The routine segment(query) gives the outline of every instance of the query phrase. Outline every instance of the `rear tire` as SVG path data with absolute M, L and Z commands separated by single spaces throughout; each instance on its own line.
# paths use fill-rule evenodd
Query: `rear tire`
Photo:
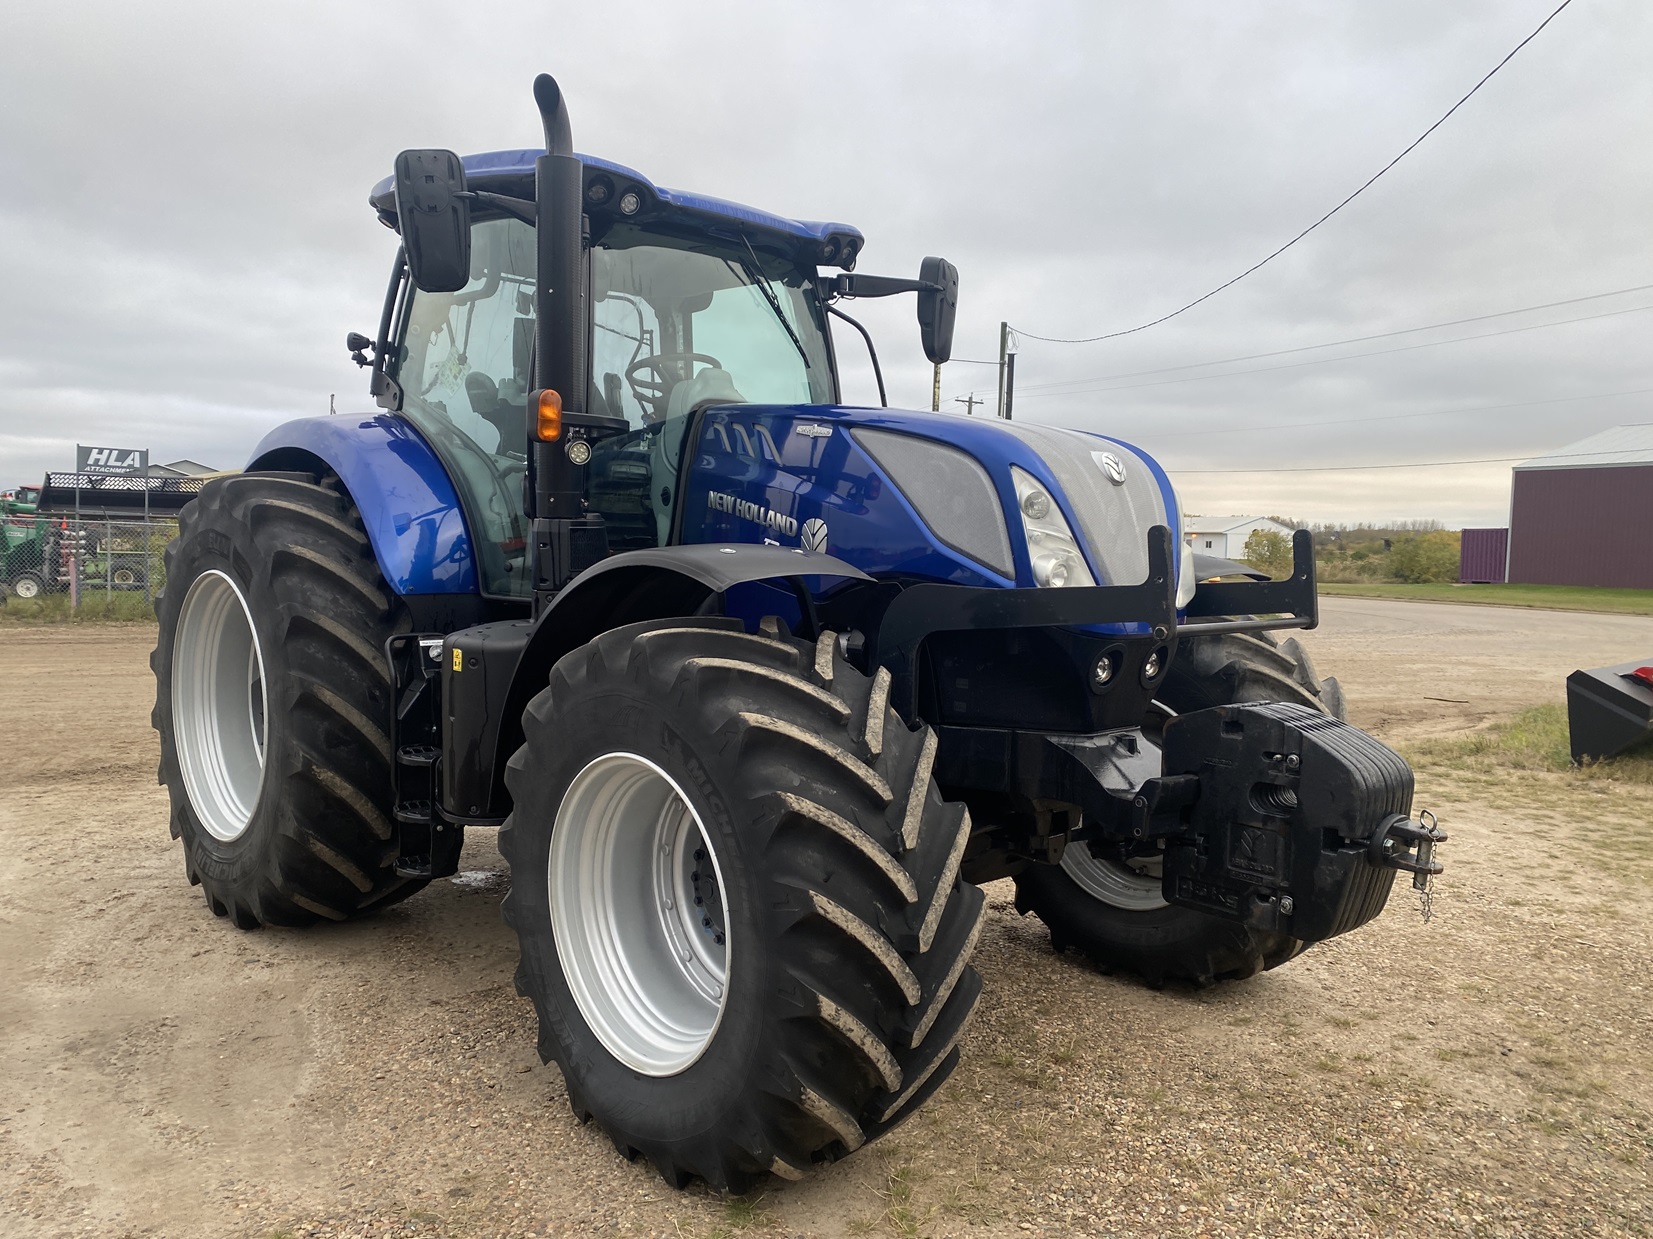
M 172 835 L 183 842 L 186 876 L 202 886 L 209 908 L 244 929 L 352 918 L 404 898 L 424 884 L 395 874 L 396 842 L 391 818 L 390 685 L 384 641 L 407 622 L 380 574 L 358 514 L 334 479 L 321 484 L 300 475 L 248 474 L 209 482 L 180 515 L 179 536 L 165 549 L 166 587 L 158 604 L 159 642 L 150 662 L 158 683 L 152 722 L 161 736 L 160 782 L 169 788 Z
M 1016 907 L 1024 914 L 1032 912 L 1048 925 L 1055 948 L 1077 947 L 1105 971 L 1130 971 L 1156 987 L 1173 978 L 1204 986 L 1218 980 L 1243 980 L 1293 959 L 1310 945 L 1289 935 L 1266 932 L 1165 902 L 1158 892 L 1157 869 L 1150 863 L 1139 873 L 1110 860 L 1094 858 L 1082 844 L 1072 847 L 1061 865 L 1031 865 L 1016 877 Z M 1319 679 L 1307 652 L 1294 637 L 1278 643 L 1269 633 L 1238 633 L 1182 639 L 1155 704 L 1164 712 L 1148 722 L 1153 730 L 1165 715 L 1245 702 L 1289 701 L 1343 719 L 1345 699 L 1336 679 Z
M 45 590 L 45 584 L 43 578 L 32 572 L 25 572 L 18 575 L 11 583 L 11 591 L 20 599 L 31 599 L 39 597 Z
M 1344 693 L 1336 678 L 1319 678 L 1306 648 L 1293 636 L 1279 642 L 1268 632 L 1182 637 L 1158 698 L 1177 714 L 1215 706 L 1251 702 L 1291 702 L 1325 713 L 1343 722 L 1347 718 Z
M 888 673 L 868 680 L 837 655 L 832 634 L 810 646 L 771 624 L 764 635 L 747 635 L 736 621 L 701 619 L 640 624 L 612 631 L 562 658 L 524 716 L 525 742 L 507 767 L 514 808 L 498 839 L 514 877 L 504 912 L 522 944 L 517 986 L 539 1013 L 541 1059 L 558 1062 L 576 1115 L 599 1123 L 625 1157 L 646 1156 L 668 1182 L 681 1187 L 697 1175 L 715 1188 L 743 1192 L 769 1172 L 790 1179 L 849 1152 L 903 1120 L 949 1076 L 982 983 L 967 962 L 983 922 L 984 897 L 957 876 L 970 825 L 964 807 L 942 801 L 931 777 L 934 733 L 908 730 L 887 706 Z M 673 892 L 692 892 L 701 913 L 685 922 Z

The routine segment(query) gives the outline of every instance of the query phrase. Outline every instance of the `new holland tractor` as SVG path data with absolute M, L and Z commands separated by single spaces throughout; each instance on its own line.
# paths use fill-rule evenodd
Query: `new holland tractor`
M 1155 983 L 1249 977 L 1378 915 L 1398 870 L 1433 873 L 1435 832 L 1411 818 L 1412 772 L 1394 752 L 1337 718 L 1339 698 L 1296 643 L 1268 633 L 1316 623 L 1311 546 L 1299 533 L 1290 580 L 1197 583 L 1170 481 L 1155 461 L 1116 438 L 994 419 L 843 406 L 829 320 L 847 299 L 914 293 L 926 356 L 948 359 L 958 290 L 953 266 L 927 258 L 918 280 L 855 275 L 863 234 L 657 186 L 630 168 L 574 153 L 562 92 L 544 75 L 535 82 L 546 150 L 403 152 L 369 201 L 400 240 L 376 337 L 349 336 L 380 412 L 294 421 L 268 434 L 242 474 L 206 483 L 169 548 L 155 669 L 161 766 L 188 878 L 238 928 L 340 921 L 380 910 L 455 872 L 466 827 L 494 827 L 512 878 L 503 913 L 521 943 L 516 986 L 538 1008 L 541 1058 L 559 1064 L 574 1111 L 672 1181 L 742 1190 L 768 1173 L 793 1179 L 887 1131 L 924 1103 L 952 1071 L 983 982 L 969 962 L 984 922 L 983 882 L 1008 876 L 1057 943 Z

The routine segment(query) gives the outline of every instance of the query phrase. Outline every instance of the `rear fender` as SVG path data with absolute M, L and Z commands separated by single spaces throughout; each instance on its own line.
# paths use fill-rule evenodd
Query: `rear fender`
M 247 471 L 329 471 L 337 475 L 357 506 L 382 573 L 396 594 L 476 594 L 478 587 L 472 542 L 454 486 L 435 452 L 408 422 L 389 413 L 368 417 L 324 417 L 291 421 L 270 432 L 256 447 Z

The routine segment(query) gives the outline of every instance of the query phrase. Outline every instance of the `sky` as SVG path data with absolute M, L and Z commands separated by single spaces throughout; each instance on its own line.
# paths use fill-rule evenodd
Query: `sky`
M 1434 518 L 1454 526 L 1504 523 L 1511 459 L 1539 455 L 1616 424 L 1653 421 L 1653 8 L 1635 0 L 1577 0 L 1421 146 L 1332 220 L 1254 275 L 1171 322 L 1118 339 L 1075 346 L 1033 340 L 1114 332 L 1163 315 L 1235 275 L 1312 222 L 1417 137 L 1556 7 L 1559 0 L 1081 3 L 655 3 L 203 3 L 58 0 L 0 12 L 0 487 L 72 467 L 76 442 L 150 448 L 154 458 L 239 467 L 264 433 L 290 418 L 373 408 L 343 337 L 374 331 L 396 242 L 365 202 L 402 147 L 488 150 L 537 144 L 532 77 L 553 72 L 568 96 L 577 149 L 635 166 L 657 183 L 746 202 L 787 216 L 852 222 L 868 235 L 859 271 L 913 276 L 925 254 L 945 255 L 961 270 L 960 324 L 942 398 L 994 395 L 999 337 L 1001 320 L 1018 329 L 1016 418 L 1116 434 L 1165 464 L 1189 513 L 1272 513 L 1314 522 Z M 893 405 L 928 408 L 931 384 L 909 297 L 854 306 L 877 338 Z M 840 333 L 847 401 L 877 402 L 859 339 Z

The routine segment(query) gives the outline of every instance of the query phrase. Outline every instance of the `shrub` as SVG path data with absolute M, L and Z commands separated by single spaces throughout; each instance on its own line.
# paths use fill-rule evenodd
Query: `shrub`
M 1394 539 L 1393 548 L 1388 556 L 1390 570 L 1397 580 L 1409 583 L 1454 582 L 1458 580 L 1460 561 L 1460 534 L 1452 531 L 1433 531 L 1419 534 L 1405 534 Z
M 1243 549 L 1243 559 L 1251 566 L 1268 573 L 1272 578 L 1281 579 L 1290 576 L 1293 566 L 1292 543 L 1283 535 L 1274 531 L 1258 529 L 1249 534 Z

